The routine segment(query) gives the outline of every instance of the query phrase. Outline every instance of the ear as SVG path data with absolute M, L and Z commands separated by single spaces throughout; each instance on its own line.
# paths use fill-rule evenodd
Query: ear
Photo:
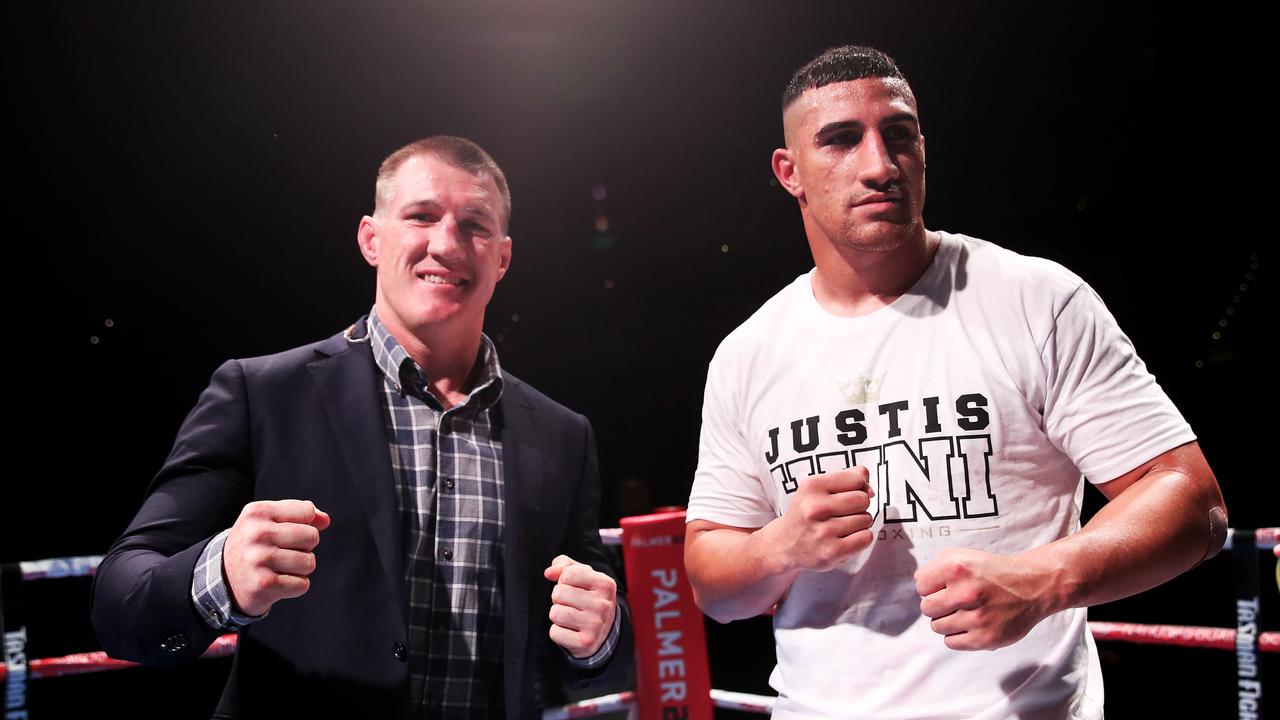
M 366 215 L 361 218 L 357 230 L 357 242 L 362 255 L 370 266 L 377 267 L 379 246 L 377 222 L 371 217 Z
M 771 164 L 775 176 L 784 189 L 790 194 L 798 199 L 803 200 L 804 191 L 797 173 L 793 156 L 790 150 L 786 148 L 780 148 L 773 151 Z
M 921 157 L 922 163 L 922 167 L 927 167 L 926 155 L 925 150 L 925 137 L 922 133 L 919 137 L 920 143 Z
M 498 280 L 501 280 L 505 275 L 510 265 L 511 257 L 512 240 L 510 236 L 504 236 L 501 241 L 498 272 Z

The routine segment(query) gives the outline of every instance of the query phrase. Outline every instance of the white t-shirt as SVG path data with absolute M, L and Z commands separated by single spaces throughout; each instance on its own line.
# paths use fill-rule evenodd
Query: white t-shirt
M 855 319 L 833 316 L 817 305 L 808 273 L 784 288 L 722 342 L 709 367 L 698 465 L 687 517 L 747 528 L 761 527 L 783 514 L 803 478 L 854 464 L 867 467 L 875 484 L 873 544 L 833 571 L 801 574 L 779 605 L 774 621 L 778 663 L 770 683 L 781 694 L 773 717 L 1028 719 L 1032 718 L 1102 718 L 1102 680 L 1083 608 L 1052 615 L 1012 646 L 989 652 L 950 651 L 921 614 L 912 574 L 946 547 L 959 546 L 1008 555 L 1046 544 L 1078 530 L 1083 475 L 1095 483 L 1111 480 L 1195 436 L 1150 374 L 1097 295 L 1079 277 L 1051 261 L 1026 257 L 970 237 L 940 232 L 941 244 L 931 266 L 911 290 L 883 309 Z

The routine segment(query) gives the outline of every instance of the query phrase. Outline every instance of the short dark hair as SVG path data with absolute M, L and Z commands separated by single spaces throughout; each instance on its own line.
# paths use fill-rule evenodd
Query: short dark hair
M 846 45 L 828 49 L 795 72 L 786 87 L 782 97 L 783 112 L 806 91 L 831 84 L 867 78 L 898 78 L 906 81 L 905 76 L 891 57 L 880 51 L 866 46 Z
M 438 135 L 417 140 L 394 151 L 381 164 L 376 178 L 374 215 L 378 215 L 391 201 L 395 194 L 394 177 L 402 165 L 411 158 L 422 156 L 435 157 L 449 164 L 477 175 L 488 175 L 493 179 L 501 197 L 502 227 L 504 232 L 508 229 L 511 210 L 511 197 L 505 174 L 489 154 L 476 143 L 468 139 L 454 136 Z

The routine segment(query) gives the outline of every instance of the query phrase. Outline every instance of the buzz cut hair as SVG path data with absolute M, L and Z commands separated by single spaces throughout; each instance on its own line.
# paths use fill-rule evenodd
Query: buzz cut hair
M 438 135 L 414 141 L 392 152 L 380 165 L 376 179 L 374 217 L 381 217 L 392 202 L 396 194 L 395 175 L 403 164 L 414 157 L 430 156 L 478 176 L 486 175 L 493 179 L 501 198 L 501 220 L 503 234 L 508 230 L 511 211 L 511 196 L 504 172 L 487 152 L 472 140 L 456 136 Z
M 893 59 L 884 52 L 865 46 L 845 45 L 827 49 L 795 72 L 786 86 L 782 98 L 782 108 L 784 112 L 805 92 L 831 84 L 869 78 L 897 78 L 907 83 L 906 78 Z

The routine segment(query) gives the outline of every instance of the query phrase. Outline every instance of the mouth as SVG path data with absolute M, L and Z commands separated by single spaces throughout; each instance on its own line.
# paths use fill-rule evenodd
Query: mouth
M 467 284 L 467 279 L 453 275 L 445 275 L 433 273 L 422 273 L 417 276 L 429 284 L 453 286 L 458 287 Z
M 853 207 L 871 207 L 874 209 L 891 207 L 903 202 L 904 199 L 902 195 L 895 193 L 875 193 L 859 199 L 853 203 Z

